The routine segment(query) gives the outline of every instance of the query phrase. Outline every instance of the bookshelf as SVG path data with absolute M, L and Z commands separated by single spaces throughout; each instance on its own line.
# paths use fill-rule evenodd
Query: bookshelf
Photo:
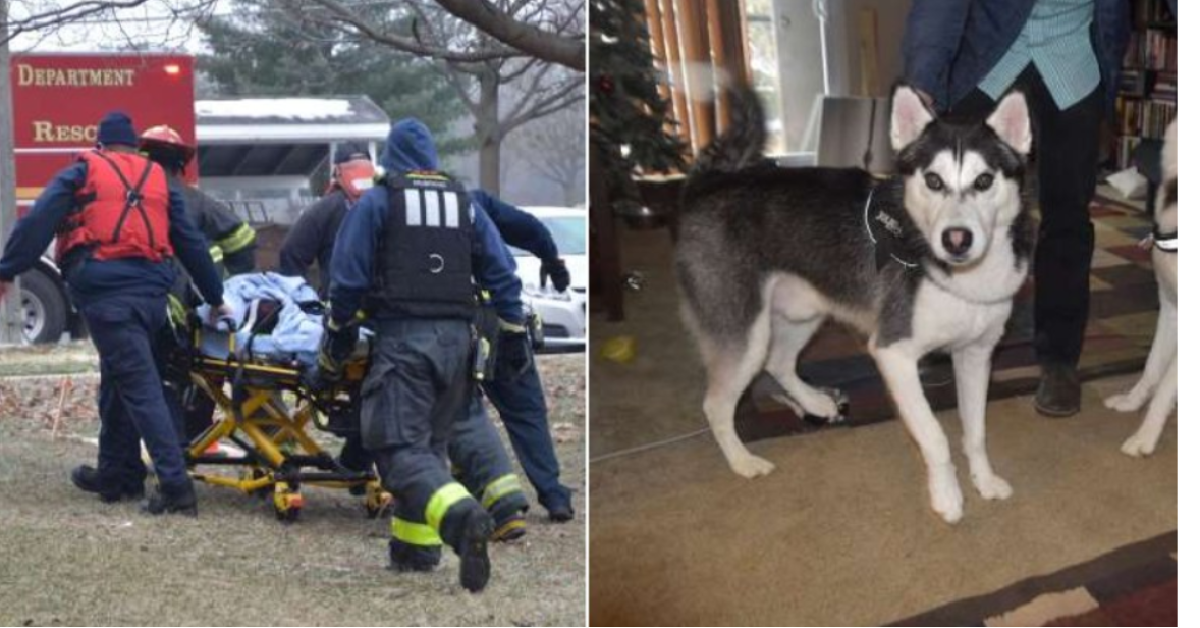
M 1113 155 L 1115 168 L 1124 169 L 1132 165 L 1135 148 L 1144 140 L 1161 140 L 1167 126 L 1176 116 L 1178 88 L 1178 50 L 1177 23 L 1164 0 L 1133 0 L 1132 5 L 1134 29 L 1124 62 L 1116 105 L 1116 123 Z

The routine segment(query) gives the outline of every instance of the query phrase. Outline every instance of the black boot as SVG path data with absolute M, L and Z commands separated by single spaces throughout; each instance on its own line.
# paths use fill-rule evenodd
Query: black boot
M 73 484 L 78 488 L 85 491 L 98 494 L 103 503 L 113 503 L 123 499 L 138 500 L 144 498 L 144 486 L 143 482 L 120 481 L 103 477 L 96 468 L 86 465 L 80 465 L 72 470 L 70 477 Z
M 429 572 L 434 570 L 440 562 L 441 546 L 417 546 L 391 538 L 389 542 L 389 556 L 391 568 L 402 573 L 409 572 Z
M 1072 365 L 1051 363 L 1043 366 L 1041 378 L 1034 402 L 1036 410 L 1044 416 L 1055 418 L 1068 417 L 1079 413 L 1081 405 L 1081 385 L 1077 369 Z
M 547 506 L 547 510 L 550 521 L 554 523 L 564 523 L 573 520 L 575 516 L 575 511 L 568 501 L 563 503 L 555 504 L 551 506 Z
M 448 512 L 443 522 L 441 534 L 442 538 L 450 542 L 460 560 L 459 575 L 460 585 L 473 593 L 481 591 L 485 588 L 490 578 L 490 561 L 488 555 L 488 543 L 493 530 L 492 518 L 478 502 L 468 500 L 461 502 Z
M 160 484 L 155 494 L 143 503 L 142 510 L 150 515 L 173 514 L 179 514 L 194 517 L 198 515 L 197 499 L 192 481 L 189 477 L 184 483 L 177 485 Z
M 491 515 L 494 525 L 494 531 L 491 537 L 493 541 L 507 543 L 516 541 L 524 537 L 527 532 L 527 523 L 524 509 L 493 509 Z

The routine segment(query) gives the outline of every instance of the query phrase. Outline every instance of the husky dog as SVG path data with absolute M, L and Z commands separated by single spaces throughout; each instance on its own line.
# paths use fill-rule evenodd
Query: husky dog
M 1177 187 L 1178 145 L 1176 121 L 1167 128 L 1163 154 L 1163 182 L 1155 201 L 1155 224 L 1152 259 L 1159 287 L 1160 307 L 1156 331 L 1143 376 L 1128 393 L 1108 398 L 1105 403 L 1109 408 L 1124 412 L 1137 411 L 1149 400 L 1149 406 L 1142 426 L 1123 444 L 1122 451 L 1133 458 L 1153 454 L 1166 421 L 1175 405 L 1177 393 L 1177 315 L 1178 301 L 1177 278 L 1178 274 L 1177 239 Z
M 684 191 L 675 264 L 683 298 L 682 317 L 697 341 L 708 374 L 703 407 L 717 442 L 734 473 L 750 478 L 772 472 L 773 464 L 750 453 L 733 429 L 734 406 L 757 373 L 765 369 L 785 390 L 785 401 L 797 414 L 836 419 L 837 399 L 797 377 L 797 357 L 825 319 L 830 317 L 862 332 L 900 414 L 925 459 L 933 510 L 950 524 L 962 517 L 963 497 L 945 435 L 923 394 L 917 361 L 932 350 L 947 349 L 953 354 L 965 448 L 973 483 L 986 500 L 1005 499 L 1013 494 L 1010 485 L 993 471 L 985 447 L 985 409 L 991 356 L 1011 313 L 1013 298 L 1025 281 L 1034 244 L 1032 221 L 1023 192 L 1024 169 L 1033 138 L 1026 98 L 1017 91 L 1004 96 L 986 120 L 956 121 L 936 117 L 913 89 L 900 85 L 894 92 L 889 134 L 900 174 L 881 182 L 859 169 L 783 168 L 768 164 L 761 156 L 765 134 L 761 106 L 751 92 L 735 94 L 733 127 L 700 156 Z

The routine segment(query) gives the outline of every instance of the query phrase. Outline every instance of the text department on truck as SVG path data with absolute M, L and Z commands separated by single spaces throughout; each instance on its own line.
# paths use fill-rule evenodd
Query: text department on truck
M 92 148 L 96 140 L 96 123 L 108 111 L 123 110 L 141 127 L 166 123 L 178 131 L 186 141 L 195 144 L 196 115 L 194 109 L 194 65 L 191 56 L 147 53 L 50 54 L 13 55 L 10 71 L 14 93 L 14 126 L 18 216 L 26 213 L 48 180 L 82 151 Z M 53 342 L 75 326 L 76 317 L 67 298 L 60 274 L 50 257 L 45 255 L 35 268 L 21 275 L 21 308 L 26 338 L 33 342 Z M 189 181 L 197 180 L 194 163 L 187 174 Z

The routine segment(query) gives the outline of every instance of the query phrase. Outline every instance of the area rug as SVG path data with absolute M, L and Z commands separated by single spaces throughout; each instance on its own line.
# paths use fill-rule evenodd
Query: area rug
M 1176 626 L 1178 602 L 1177 558 L 1178 532 L 1173 532 L 1123 547 L 1094 560 L 1047 575 L 1028 579 L 989 594 L 955 602 L 938 609 L 892 624 L 900 626 Z

